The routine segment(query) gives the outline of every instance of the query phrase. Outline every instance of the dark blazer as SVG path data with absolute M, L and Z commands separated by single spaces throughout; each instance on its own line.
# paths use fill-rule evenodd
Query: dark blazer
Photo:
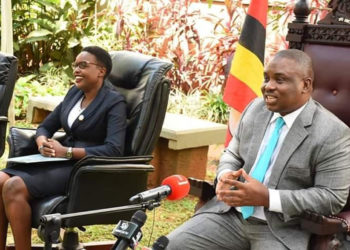
M 125 137 L 126 131 L 126 105 L 124 97 L 118 92 L 109 88 L 104 84 L 99 91 L 96 97 L 73 123 L 70 129 L 67 122 L 69 113 L 78 100 L 83 96 L 83 92 L 74 86 L 69 90 L 64 99 L 55 109 L 43 122 L 37 129 L 36 136 L 44 135 L 50 138 L 58 130 L 62 128 L 66 132 L 66 136 L 61 143 L 65 146 L 85 148 L 86 155 L 105 156 L 122 156 L 124 152 Z
M 347 199 L 349 190 L 350 162 L 350 128 L 317 102 L 310 99 L 302 112 L 298 116 L 287 134 L 276 160 L 267 187 L 279 190 L 283 213 L 271 212 L 265 208 L 265 214 L 268 225 L 275 236 L 281 240 L 289 249 L 298 250 L 307 248 L 310 233 L 301 230 L 299 216 L 307 210 L 322 214 L 337 214 L 345 204 Z M 243 167 L 248 174 L 253 165 L 266 129 L 273 113 L 267 109 L 262 97 L 251 102 L 244 112 L 234 138 L 226 149 L 220 160 L 218 172 L 224 169 L 237 170 Z M 221 213 L 227 212 L 231 207 L 222 202 L 217 201 L 216 196 L 198 211 L 198 213 L 208 212 Z

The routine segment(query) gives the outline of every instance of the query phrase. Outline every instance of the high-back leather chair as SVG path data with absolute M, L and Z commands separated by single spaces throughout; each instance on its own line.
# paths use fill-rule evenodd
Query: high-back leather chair
M 107 83 L 123 94 L 127 103 L 127 129 L 125 153 L 125 157 L 114 158 L 110 157 L 100 157 L 88 156 L 76 163 L 75 167 L 71 174 L 68 187 L 65 194 L 32 201 L 32 227 L 38 228 L 41 216 L 46 214 L 59 213 L 63 214 L 128 205 L 130 197 L 146 189 L 148 172 L 153 171 L 154 167 L 148 164 L 151 159 L 151 154 L 161 130 L 165 115 L 170 87 L 170 82 L 164 76 L 173 64 L 155 58 L 132 52 L 124 51 L 110 52 L 112 59 L 113 67 Z M 11 128 L 8 139 L 10 147 L 9 157 L 13 157 L 37 153 L 37 149 L 34 138 L 35 130 L 27 129 Z M 86 217 L 73 218 L 62 221 L 62 227 L 77 227 L 95 224 L 115 224 L 120 219 L 129 219 L 133 212 L 125 212 L 121 213 L 99 214 Z M 56 133 L 58 140 L 62 134 Z
M 350 109 L 348 105 L 350 104 L 350 10 L 345 6 L 350 5 L 350 0 L 342 1 L 332 1 L 329 6 L 333 9 L 324 19 L 313 25 L 306 22 L 309 10 L 303 0 L 298 2 L 294 11 L 296 18 L 294 22 L 288 25 L 288 32 L 287 39 L 289 42 L 289 47 L 302 50 L 308 54 L 312 59 L 315 76 L 313 98 L 319 102 L 325 107 L 332 112 L 345 123 L 350 127 Z M 324 216 L 311 213 L 306 210 L 302 224 L 303 229 L 314 233 L 310 243 L 310 248 L 315 250 L 338 249 L 341 245 L 345 247 L 344 249 L 350 249 L 350 242 L 345 238 L 349 238 L 350 232 L 350 198 L 341 213 L 337 215 Z
M 11 100 L 14 87 L 16 81 L 17 69 L 17 58 L 11 55 L 0 53 L 0 158 L 4 152 L 5 146 L 5 139 L 8 120 L 8 111 Z

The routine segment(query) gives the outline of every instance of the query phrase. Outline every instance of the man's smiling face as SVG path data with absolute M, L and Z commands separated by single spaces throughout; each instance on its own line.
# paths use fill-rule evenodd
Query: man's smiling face
M 280 113 L 283 116 L 294 111 L 304 105 L 310 97 L 310 84 L 312 83 L 307 82 L 304 71 L 294 60 L 283 57 L 275 57 L 266 68 L 264 75 L 264 82 L 262 88 L 261 88 L 267 108 L 271 111 Z

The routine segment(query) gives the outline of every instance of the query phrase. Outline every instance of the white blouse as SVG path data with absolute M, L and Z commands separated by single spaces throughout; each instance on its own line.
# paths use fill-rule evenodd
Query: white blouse
M 74 122 L 85 109 L 86 108 L 81 108 L 81 104 L 84 97 L 83 95 L 82 98 L 80 98 L 71 110 L 68 116 L 67 122 L 69 127 L 71 128 L 71 127 Z

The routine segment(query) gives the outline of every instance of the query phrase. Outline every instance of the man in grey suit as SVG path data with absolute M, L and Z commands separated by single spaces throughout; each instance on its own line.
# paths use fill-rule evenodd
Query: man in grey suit
M 350 169 L 350 128 L 311 98 L 313 75 L 311 59 L 304 52 L 297 50 L 285 50 L 277 53 L 265 71 L 265 78 L 262 88 L 263 98 L 258 98 L 251 102 L 243 113 L 234 137 L 220 159 L 216 180 L 216 196 L 204 206 L 188 221 L 168 235 L 170 242 L 167 249 L 290 249 L 297 250 L 307 249 L 310 233 L 301 229 L 299 216 L 306 210 L 324 214 L 337 214 L 345 204 L 348 196 Z M 266 168 L 262 171 L 262 162 L 266 162 Z M 261 181 L 257 176 L 262 175 Z

